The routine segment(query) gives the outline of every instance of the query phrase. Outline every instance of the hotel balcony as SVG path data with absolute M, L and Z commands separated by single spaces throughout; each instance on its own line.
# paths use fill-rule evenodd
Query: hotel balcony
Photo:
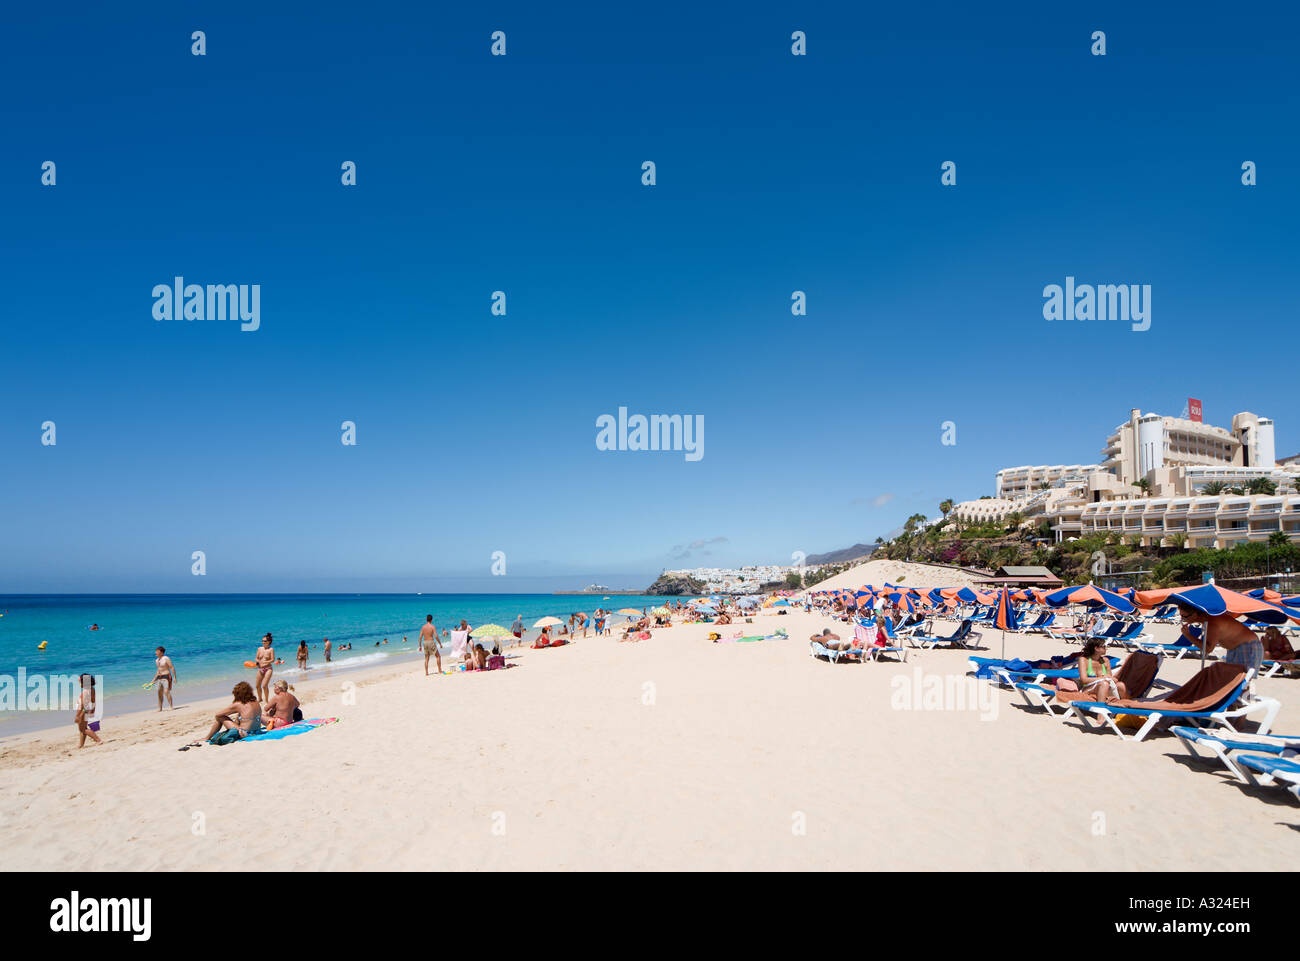
M 1211 517 L 1218 513 L 1219 505 L 1217 498 L 1211 499 L 1199 500 L 1189 505 L 1187 512 L 1189 517 Z
M 1250 513 L 1251 503 L 1248 499 L 1242 498 L 1243 499 L 1226 500 L 1222 501 L 1217 512 L 1218 517 L 1244 518 Z

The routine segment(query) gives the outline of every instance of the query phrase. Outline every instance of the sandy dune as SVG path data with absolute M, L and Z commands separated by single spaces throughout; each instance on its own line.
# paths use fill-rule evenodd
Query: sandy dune
M 843 589 L 853 589 L 869 584 L 878 586 L 888 583 L 927 590 L 937 587 L 957 587 L 973 585 L 979 578 L 963 571 L 923 564 L 883 559 L 868 561 L 816 584 L 813 590 Z

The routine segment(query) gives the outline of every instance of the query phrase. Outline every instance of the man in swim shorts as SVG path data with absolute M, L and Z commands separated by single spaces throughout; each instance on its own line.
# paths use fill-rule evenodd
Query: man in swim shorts
M 1181 636 L 1201 648 L 1207 655 L 1217 646 L 1223 647 L 1227 653 L 1223 659 L 1225 663 L 1236 664 L 1258 672 L 1264 658 L 1263 646 L 1256 634 L 1229 614 L 1210 616 L 1192 608 L 1180 606 L 1180 612 L 1183 625 Z M 1202 626 L 1202 635 L 1199 639 L 1190 633 L 1189 628 L 1193 624 Z
M 164 696 L 165 694 L 169 710 L 174 708 L 172 697 L 172 689 L 176 680 L 176 670 L 172 661 L 165 653 L 165 648 L 160 646 L 156 648 L 156 672 L 152 683 L 156 686 L 158 697 L 158 710 L 162 712 Z
M 268 633 L 262 638 L 262 646 L 258 649 L 255 657 L 257 673 L 255 696 L 258 701 L 269 700 L 271 693 L 271 684 L 275 659 L 272 634 Z
M 323 644 L 324 657 L 326 662 L 327 663 L 331 662 L 332 645 L 328 638 L 325 638 Z
M 432 623 L 432 615 L 428 614 L 426 618 L 426 622 L 421 629 L 419 640 L 419 645 L 424 655 L 425 673 L 428 677 L 428 663 L 431 652 L 436 659 L 437 673 L 442 674 L 440 654 L 440 646 L 438 642 L 438 630 Z

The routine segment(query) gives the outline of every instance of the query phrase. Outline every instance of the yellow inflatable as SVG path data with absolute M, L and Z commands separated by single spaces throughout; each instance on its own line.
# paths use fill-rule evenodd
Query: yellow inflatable
M 38 646 L 38 650 L 44 650 L 49 642 L 47 641 L 42 641 Z
M 243 665 L 244 667 L 248 668 L 252 668 L 256 667 L 255 662 L 250 660 L 246 660 Z

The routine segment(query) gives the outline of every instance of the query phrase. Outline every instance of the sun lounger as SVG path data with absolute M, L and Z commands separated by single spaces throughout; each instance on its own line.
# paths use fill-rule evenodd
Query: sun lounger
M 1207 666 L 1181 687 L 1162 698 L 1149 700 L 1129 698 L 1115 702 L 1072 701 L 1070 711 L 1079 718 L 1084 728 L 1105 724 L 1124 740 L 1140 741 L 1164 718 L 1185 720 L 1194 724 L 1218 724 L 1233 732 L 1232 719 L 1261 711 L 1266 713 L 1258 732 L 1267 733 L 1281 706 L 1275 699 L 1244 696 L 1253 673 L 1240 666 L 1221 662 Z M 1145 717 L 1146 721 L 1136 734 L 1128 735 L 1113 721 L 1118 714 Z
M 1123 682 L 1132 697 L 1144 697 L 1155 687 L 1173 688 L 1172 684 L 1157 679 L 1163 660 L 1162 656 L 1136 652 L 1129 655 L 1114 673 L 1114 679 L 1118 682 Z M 1062 699 L 1062 693 L 1053 684 L 1043 684 L 1045 677 L 1034 681 L 1017 681 L 1012 684 L 1029 706 L 1043 707 L 1053 718 L 1064 719 L 1070 712 L 1071 699 Z M 1069 671 L 1052 671 L 1051 675 L 1078 678 L 1077 666 Z M 1111 657 L 1112 668 L 1118 659 Z
M 1177 605 L 1165 605 L 1150 613 L 1142 616 L 1142 620 L 1152 623 L 1174 623 L 1177 615 Z
M 1213 756 L 1218 758 L 1239 781 L 1251 783 L 1253 779 L 1236 761 L 1233 756 L 1237 752 L 1253 752 L 1281 757 L 1288 753 L 1300 752 L 1300 736 L 1270 735 L 1261 737 L 1212 731 L 1194 727 L 1177 726 L 1171 729 L 1192 757 L 1203 758 L 1199 749 L 1207 750 Z
M 972 630 L 972 621 L 968 619 L 963 621 L 954 634 L 946 637 L 932 635 L 918 636 L 922 648 L 929 650 L 935 649 L 941 645 L 948 648 L 954 648 L 971 649 L 982 636 L 979 632 Z
M 994 668 L 991 673 L 1006 686 L 1011 687 L 1020 682 L 1029 681 L 1040 684 L 1045 680 L 1074 679 L 1078 677 L 1077 661 L 1074 665 L 1065 665 L 1059 668 L 1030 668 L 1026 670 L 1016 669 L 1010 665 Z M 1120 665 L 1120 659 L 1113 655 L 1108 658 L 1112 672 Z
M 1255 754 L 1240 754 L 1236 759 L 1241 770 L 1245 771 L 1247 778 L 1256 784 L 1267 786 L 1281 781 L 1289 786 L 1287 790 L 1300 800 L 1300 764 L 1289 758 Z
M 1266 660 L 1262 662 L 1260 677 L 1272 677 L 1280 675 L 1295 677 L 1300 676 L 1300 660 L 1284 661 Z
M 1037 633 L 1046 633 L 1054 623 L 1056 618 L 1056 612 L 1050 611 L 1043 611 L 1035 622 L 1023 628 L 1024 632 Z
M 896 654 L 900 660 L 905 660 L 906 656 L 905 650 L 900 646 L 881 646 L 876 644 L 868 628 L 859 624 L 855 629 L 855 640 L 872 660 L 878 659 L 882 654 Z M 886 619 L 887 635 L 893 637 L 892 633 L 888 627 L 889 623 Z

